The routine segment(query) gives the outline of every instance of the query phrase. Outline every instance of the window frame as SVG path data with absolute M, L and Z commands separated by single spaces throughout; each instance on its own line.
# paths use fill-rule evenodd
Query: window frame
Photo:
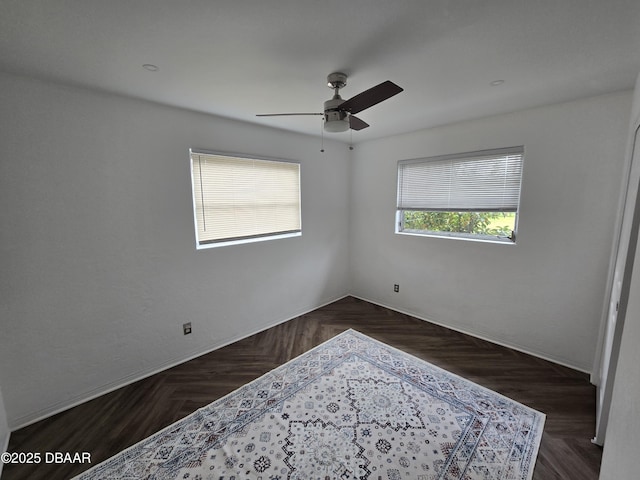
M 504 244 L 516 244 L 520 209 L 521 191 L 525 152 L 524 145 L 503 148 L 482 150 L 402 160 L 397 162 L 397 196 L 395 222 L 395 234 L 441 238 L 449 238 L 459 240 L 486 242 Z M 493 157 L 508 156 L 519 155 L 519 174 L 517 190 L 517 202 L 515 208 L 510 210 L 505 209 L 485 208 L 480 207 L 476 209 L 468 208 L 453 208 L 449 209 L 443 208 L 406 208 L 401 206 L 402 175 L 401 170 L 402 166 L 410 163 L 421 164 L 452 161 L 471 162 L 475 160 L 479 161 L 484 158 Z M 515 212 L 514 228 L 510 236 L 505 236 L 459 232 L 407 229 L 404 224 L 404 214 L 407 211 L 440 212 L 455 213 L 470 212 L 474 213 L 503 212 Z
M 193 217 L 195 241 L 197 250 L 265 241 L 302 236 L 302 223 L 301 162 L 277 158 L 239 153 L 190 148 L 189 153 L 190 179 L 192 194 Z M 270 162 L 293 165 L 297 165 L 297 212 L 299 228 L 285 231 L 277 231 L 213 239 L 201 239 L 200 235 L 198 207 L 198 188 L 202 190 L 202 183 L 198 187 L 195 182 L 201 182 L 201 177 L 196 178 L 194 167 L 194 155 L 221 157 L 249 162 Z

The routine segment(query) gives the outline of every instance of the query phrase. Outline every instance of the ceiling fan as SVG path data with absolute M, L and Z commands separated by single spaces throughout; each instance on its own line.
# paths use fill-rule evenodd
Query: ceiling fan
M 329 132 L 343 132 L 350 129 L 358 131 L 370 126 L 368 124 L 354 115 L 383 101 L 403 91 L 401 87 L 388 80 L 365 91 L 347 100 L 342 99 L 338 91 L 347 85 L 347 75 L 340 72 L 335 72 L 327 75 L 327 85 L 334 90 L 333 98 L 324 102 L 324 112 L 298 113 L 257 114 L 258 117 L 277 116 L 311 115 L 324 116 L 324 129 Z

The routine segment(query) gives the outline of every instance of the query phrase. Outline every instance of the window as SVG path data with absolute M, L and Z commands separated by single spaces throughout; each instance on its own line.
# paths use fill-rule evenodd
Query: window
M 198 248 L 204 248 L 301 235 L 300 168 L 299 163 L 233 156 L 190 150 L 195 228 Z
M 398 181 L 396 233 L 443 236 L 514 243 L 516 235 L 524 148 L 520 147 L 508 148 L 398 161 Z

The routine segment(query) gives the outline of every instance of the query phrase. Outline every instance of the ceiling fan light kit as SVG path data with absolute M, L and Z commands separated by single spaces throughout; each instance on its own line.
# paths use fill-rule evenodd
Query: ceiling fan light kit
M 333 98 L 324 102 L 324 127 L 326 132 L 343 132 L 349 130 L 350 126 L 349 117 L 349 113 L 339 109 L 340 105 L 344 103 L 344 100 L 336 93 Z
M 334 72 L 327 76 L 327 86 L 335 91 L 333 98 L 324 102 L 324 111 L 311 113 L 258 114 L 257 116 L 279 116 L 302 115 L 324 115 L 324 130 L 332 133 L 349 131 L 349 129 L 358 131 L 368 127 L 368 124 L 354 115 L 391 97 L 403 91 L 403 89 L 390 81 L 386 81 L 363 92 L 348 100 L 343 100 L 339 94 L 339 90 L 347 85 L 347 75 L 341 72 Z

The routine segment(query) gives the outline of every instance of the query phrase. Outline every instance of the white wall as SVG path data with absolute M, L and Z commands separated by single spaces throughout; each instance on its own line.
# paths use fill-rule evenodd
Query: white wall
M 637 460 L 638 444 L 640 444 L 640 376 L 637 369 L 640 364 L 640 298 L 640 240 L 636 246 L 629 292 L 614 383 L 612 398 L 600 474 L 601 480 L 638 478 Z M 630 144 L 637 138 L 635 132 L 640 124 L 640 75 L 637 81 L 634 95 Z M 636 142 L 634 162 L 640 161 L 640 146 Z M 640 197 L 636 202 L 635 216 L 640 215 Z M 623 305 L 620 311 L 625 311 Z
M 317 139 L 121 97 L 0 74 L 0 272 L 0 313 L 4 330 L 0 338 L 0 375 L 8 425 L 13 429 L 119 385 L 297 315 L 348 293 L 585 370 L 590 370 L 602 308 L 611 239 L 620 183 L 631 93 L 621 93 L 472 121 L 360 144 L 350 155 L 345 145 L 325 140 L 326 153 L 321 155 Z M 526 145 L 518 245 L 504 245 L 394 235 L 396 160 L 512 145 Z M 302 161 L 303 235 L 297 238 L 200 251 L 195 251 L 187 150 L 191 147 L 264 155 Z M 180 326 L 190 320 L 195 334 L 183 337 Z M 396 295 L 392 290 L 393 282 L 402 286 Z
M 0 376 L 9 426 L 13 429 L 103 391 L 313 309 L 348 293 L 348 148 L 343 144 L 326 140 L 324 155 L 317 139 L 121 97 L 4 75 L 0 77 L 0 224 L 0 250 L 2 334 L 0 338 Z M 195 251 L 188 151 L 189 147 L 262 155 L 301 161 L 303 236 L 295 238 Z M 182 323 L 192 322 L 194 334 L 182 336 Z
M 631 92 L 625 92 L 465 122 L 374 141 L 358 146 L 353 155 L 350 227 L 350 259 L 353 294 L 414 315 L 586 371 L 591 370 L 603 304 L 612 234 L 622 176 L 626 135 L 631 102 Z M 525 145 L 525 155 L 517 245 L 509 245 L 398 235 L 394 234 L 397 160 L 510 146 Z M 393 283 L 400 283 L 400 293 L 393 293 Z

